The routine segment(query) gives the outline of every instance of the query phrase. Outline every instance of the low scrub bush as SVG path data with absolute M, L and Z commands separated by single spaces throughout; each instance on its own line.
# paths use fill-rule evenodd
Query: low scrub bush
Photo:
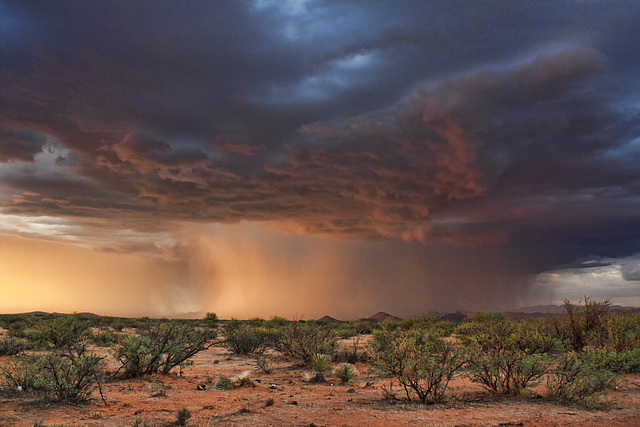
M 618 351 L 614 349 L 600 348 L 586 350 L 581 356 L 582 361 L 599 369 L 603 369 L 617 373 L 635 373 L 640 372 L 640 348 L 636 348 L 628 350 L 622 350 Z
M 338 346 L 333 359 L 338 362 L 344 362 L 354 364 L 358 362 L 367 363 L 370 359 L 369 354 L 361 347 L 360 342 L 363 336 L 363 335 L 358 334 L 351 337 L 351 342 L 347 345 L 342 344 Z
M 549 397 L 567 403 L 573 404 L 591 409 L 595 409 L 601 407 L 600 397 L 615 386 L 618 378 L 616 374 L 608 370 L 600 368 L 590 363 L 575 352 L 563 354 L 550 370 L 546 384 Z
M 68 315 L 41 320 L 36 326 L 27 336 L 37 344 L 43 345 L 57 351 L 73 352 L 78 355 L 83 354 L 92 336 L 89 323 L 86 318 L 79 315 Z
M 273 335 L 270 330 L 259 326 L 253 326 L 236 321 L 231 321 L 223 326 L 225 338 L 221 345 L 240 355 L 257 354 L 261 354 L 266 350 L 267 346 L 272 340 Z
M 502 321 L 488 321 L 480 323 L 475 323 L 473 328 L 468 328 L 462 336 L 463 342 L 467 345 L 469 353 L 467 370 L 469 378 L 474 382 L 479 383 L 491 392 L 500 395 L 518 395 L 527 387 L 536 385 L 547 371 L 546 355 L 542 354 L 547 345 L 546 339 L 534 330 L 520 326 L 514 323 Z
M 191 326 L 185 323 L 171 322 L 161 322 L 151 326 L 140 335 L 129 335 L 121 340 L 113 349 L 114 357 L 122 364 L 116 373 L 126 378 L 137 377 L 159 371 L 166 374 L 176 366 L 185 364 L 197 353 L 208 348 L 212 345 L 212 341 L 216 336 L 216 332 L 211 329 Z
M 327 327 L 318 325 L 314 323 L 304 323 L 300 321 L 294 321 L 283 327 L 278 334 L 274 334 L 273 338 L 272 347 L 276 350 L 287 356 L 302 359 L 305 363 L 309 364 L 316 353 L 332 355 L 336 352 L 337 346 L 337 338 L 334 331 Z
M 0 339 L 0 355 L 4 356 L 11 355 L 17 355 L 31 348 L 31 347 L 25 339 L 18 338 L 11 336 L 6 336 Z
M 374 368 L 382 375 L 395 377 L 403 387 L 408 400 L 412 400 L 410 395 L 414 392 L 422 403 L 431 403 L 443 401 L 449 382 L 464 364 L 464 356 L 458 348 L 440 338 L 418 330 L 403 331 L 399 330 L 391 331 L 378 330 L 374 332 L 374 338 L 368 347 Z
M 74 357 L 56 352 L 52 352 L 41 355 L 33 355 L 19 360 L 3 371 L 4 385 L 21 392 L 28 393 L 52 402 L 61 402 L 80 403 L 88 401 L 95 389 L 99 387 L 101 377 L 103 373 L 104 362 L 103 358 L 95 355 L 84 354 L 80 356 Z

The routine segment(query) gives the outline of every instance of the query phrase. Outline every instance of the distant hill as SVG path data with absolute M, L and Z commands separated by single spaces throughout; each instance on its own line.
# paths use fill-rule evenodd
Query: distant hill
M 340 322 L 340 320 L 339 320 L 327 315 L 326 315 L 319 319 L 316 319 L 321 322 Z
M 455 311 L 457 312 L 444 314 L 437 316 L 438 320 L 446 321 L 459 322 L 468 318 L 468 314 L 466 314 L 460 311 Z
M 70 313 L 63 313 L 55 312 L 51 313 L 40 311 L 34 311 L 30 312 L 21 313 L 5 314 L 0 314 L 9 316 L 13 315 L 18 316 L 40 316 L 38 317 L 51 316 L 58 317 L 63 316 L 67 316 L 73 314 L 75 314 L 87 317 L 103 317 L 92 312 Z
M 386 320 L 402 320 L 402 318 L 383 312 L 379 312 L 367 318 L 361 318 L 357 321 L 372 322 L 377 323 Z

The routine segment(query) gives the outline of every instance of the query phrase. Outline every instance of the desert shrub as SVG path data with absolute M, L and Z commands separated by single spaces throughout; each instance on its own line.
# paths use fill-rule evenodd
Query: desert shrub
M 586 296 L 576 305 L 572 304 L 568 299 L 564 301 L 565 313 L 561 316 L 556 316 L 552 317 L 554 325 L 556 336 L 564 341 L 568 347 L 574 351 L 579 352 L 583 351 L 590 341 L 595 342 L 599 340 L 598 335 L 603 334 L 603 323 L 609 312 L 609 308 L 611 304 L 609 300 L 600 301 L 594 300 Z
M 25 339 L 18 338 L 11 336 L 6 336 L 0 339 L 0 355 L 6 356 L 7 355 L 17 355 L 31 348 L 31 347 Z
M 445 337 L 451 335 L 455 330 L 457 325 L 453 322 L 447 321 L 442 321 L 430 315 L 423 315 L 419 316 L 413 316 L 397 322 L 397 328 L 404 330 L 409 330 L 413 329 L 427 331 L 434 336 Z
M 273 328 L 275 329 L 283 327 L 289 324 L 291 322 L 287 319 L 279 316 L 274 316 L 267 322 L 266 326 L 269 328 Z
M 342 384 L 348 384 L 358 375 L 358 371 L 356 369 L 353 364 L 347 363 L 341 363 L 334 371 L 334 375 L 340 380 Z
M 47 400 L 61 402 L 83 402 L 89 399 L 95 388 L 99 386 L 104 364 L 103 358 L 87 352 L 86 348 L 90 335 L 88 322 L 79 315 L 42 319 L 32 330 L 34 340 L 49 347 L 49 351 L 43 354 L 35 354 L 17 359 L 8 369 L 3 369 L 3 384 L 28 393 L 32 393 Z
M 242 355 L 253 354 L 251 353 L 259 354 L 264 352 L 271 340 L 272 335 L 269 330 L 263 327 L 253 326 L 236 321 L 231 321 L 223 326 L 225 338 L 222 345 L 237 354 Z
M 311 361 L 309 365 L 311 369 L 318 373 L 324 373 L 329 371 L 331 367 L 331 359 L 329 355 L 323 354 L 314 354 Z
M 196 327 L 185 323 L 171 322 L 161 322 L 151 326 L 141 335 L 130 335 L 122 339 L 113 349 L 114 356 L 122 364 L 117 373 L 126 378 L 136 377 L 159 371 L 166 374 L 176 366 L 184 364 L 197 353 L 208 348 L 212 345 L 211 341 L 216 337 L 216 333 L 213 329 Z
M 386 331 L 380 330 L 374 332 L 374 338 L 368 347 L 374 368 L 382 375 L 395 377 L 403 387 L 408 400 L 411 400 L 411 391 L 415 392 L 421 402 L 425 403 L 440 402 L 444 399 L 448 383 L 464 364 L 464 356 L 458 348 L 440 338 L 419 330 L 401 331 Z
M 101 331 L 94 332 L 91 339 L 96 345 L 106 347 L 110 347 L 117 343 L 119 338 L 118 334 L 108 330 L 99 330 Z
M 126 378 L 135 378 L 158 370 L 159 366 L 159 361 L 152 353 L 153 344 L 148 337 L 133 334 L 125 336 L 114 348 L 113 353 L 114 357 L 122 364 L 118 371 L 122 371 L 122 376 Z
M 640 314 L 631 314 L 624 311 L 620 313 L 610 313 L 602 318 L 602 326 L 599 331 L 599 333 L 592 336 L 592 345 L 610 350 L 614 350 L 618 352 L 633 350 L 640 347 Z
M 260 371 L 266 374 L 272 373 L 276 368 L 275 358 L 269 354 L 259 354 L 255 356 L 256 364 Z
M 59 350 L 72 351 L 80 356 L 84 352 L 89 341 L 92 337 L 88 321 L 83 317 L 79 315 L 70 315 L 44 319 L 40 321 L 29 335 L 29 338 L 37 343 L 42 343 L 55 350 Z
M 38 373 L 38 359 L 34 356 L 30 356 L 27 358 L 13 358 L 6 367 L 0 367 L 1 381 L 4 388 L 11 391 L 17 391 L 29 393 L 35 392 Z
M 273 340 L 271 346 L 282 354 L 300 359 L 309 364 L 315 354 L 326 354 L 330 355 L 334 354 L 337 348 L 337 339 L 335 333 L 330 328 L 313 323 L 304 323 L 301 321 L 295 321 L 289 323 L 272 336 Z
M 512 345 L 527 354 L 538 354 L 562 351 L 565 349 L 559 339 L 555 338 L 549 328 L 551 326 L 543 319 L 539 320 L 529 320 L 511 324 L 511 329 L 509 333 L 509 340 Z
M 549 372 L 546 385 L 549 397 L 563 402 L 594 409 L 600 406 L 600 397 L 615 386 L 618 378 L 616 374 L 608 370 L 597 367 L 587 362 L 575 352 L 571 352 L 562 355 Z
M 223 375 L 219 377 L 218 378 L 214 386 L 214 390 L 233 390 L 235 387 L 233 383 L 229 377 Z
M 526 387 L 536 385 L 547 370 L 546 356 L 539 351 L 539 341 L 530 330 L 524 329 L 528 336 L 526 341 L 522 341 L 522 336 L 517 332 L 521 330 L 518 325 L 510 322 L 502 322 L 488 321 L 481 323 L 476 323 L 473 328 L 465 332 L 463 339 L 468 348 L 469 354 L 467 369 L 468 375 L 472 381 L 480 384 L 493 393 L 500 395 L 519 395 Z M 531 347 L 522 344 L 533 343 Z
M 360 346 L 360 342 L 363 336 L 363 335 L 358 334 L 350 338 L 352 342 L 348 345 L 339 345 L 334 355 L 334 360 L 338 362 L 344 362 L 354 364 L 358 362 L 367 363 L 370 359 L 369 354 Z
M 203 319 L 205 326 L 210 328 L 215 329 L 218 327 L 219 323 L 219 319 L 216 313 L 215 313 L 210 312 L 206 313 Z
M 189 410 L 185 407 L 183 407 L 176 412 L 176 418 L 175 425 L 178 426 L 186 426 L 188 425 L 188 421 L 191 417 L 191 411 Z
M 53 352 L 40 355 L 32 355 L 19 361 L 3 372 L 4 383 L 16 389 L 42 397 L 49 401 L 79 403 L 89 400 L 94 390 L 99 386 L 104 364 L 103 358 L 95 355 L 87 354 L 72 356 L 58 352 Z
M 308 377 L 309 380 L 316 383 L 323 383 L 326 381 L 325 374 L 327 372 L 331 369 L 331 359 L 329 355 L 323 354 L 314 354 L 309 364 L 310 368 L 316 373 L 313 377 Z
M 580 357 L 583 362 L 593 366 L 598 369 L 602 369 L 617 373 L 635 373 L 640 372 L 640 348 L 635 348 L 628 350 L 624 350 L 618 351 L 614 349 L 600 348 L 586 350 Z

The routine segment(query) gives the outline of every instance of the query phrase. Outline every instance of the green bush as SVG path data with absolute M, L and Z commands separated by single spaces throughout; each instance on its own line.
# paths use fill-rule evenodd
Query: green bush
M 618 352 L 628 351 L 640 348 L 640 313 L 631 314 L 624 311 L 620 313 L 610 313 L 602 318 L 602 325 L 598 334 L 592 337 L 592 344 L 595 346 Z
M 327 326 L 323 326 L 313 323 L 303 323 L 301 320 L 289 323 L 273 335 L 273 340 L 271 346 L 276 350 L 287 356 L 302 359 L 305 363 L 309 364 L 316 353 L 332 355 L 336 352 L 337 346 L 337 339 L 334 331 Z
M 411 392 L 415 392 L 421 402 L 430 403 L 443 401 L 449 382 L 464 364 L 464 357 L 460 350 L 441 338 L 419 330 L 403 331 L 399 330 L 391 331 L 378 330 L 374 332 L 373 338 L 368 347 L 374 368 L 381 375 L 395 377 L 403 387 L 408 400 L 411 400 Z
M 271 341 L 273 334 L 266 328 L 257 326 L 253 326 L 236 321 L 231 321 L 223 326 L 225 338 L 221 345 L 240 355 L 256 354 L 260 354 L 264 352 Z
M 98 356 L 85 354 L 75 357 L 56 352 L 39 355 L 32 355 L 19 361 L 3 372 L 5 386 L 9 385 L 14 389 L 33 394 L 48 401 L 78 403 L 85 402 L 89 400 L 94 390 L 99 386 L 104 364 L 103 358 Z
M 30 339 L 38 343 L 43 343 L 51 349 L 58 350 L 72 351 L 80 355 L 84 352 L 92 336 L 89 323 L 86 318 L 79 315 L 69 315 L 44 319 L 40 321 L 29 335 Z
M 614 349 L 598 348 L 587 350 L 581 355 L 581 359 L 586 363 L 599 369 L 603 369 L 617 373 L 635 373 L 640 372 L 640 348 L 635 348 L 628 350 L 624 350 L 618 351 Z
M 573 404 L 591 409 L 595 409 L 601 406 L 599 398 L 615 386 L 618 378 L 616 374 L 608 370 L 593 365 L 587 362 L 574 351 L 561 356 L 551 369 L 547 378 L 548 397 L 567 403 Z
M 547 340 L 535 331 L 525 326 L 521 326 L 515 323 L 502 321 L 488 321 L 480 323 L 470 324 L 474 326 L 467 328 L 462 336 L 463 342 L 467 345 L 469 353 L 467 370 L 469 378 L 473 381 L 480 384 L 493 393 L 500 395 L 519 395 L 526 387 L 536 385 L 541 379 L 547 370 L 546 357 L 542 352 L 547 346 Z
M 101 330 L 92 334 L 92 340 L 96 345 L 106 347 L 110 347 L 117 343 L 119 339 L 119 335 L 109 330 Z
M 160 322 L 151 326 L 141 335 L 130 335 L 122 339 L 113 349 L 114 356 L 122 364 L 117 373 L 126 378 L 131 378 L 159 371 L 166 374 L 176 366 L 184 364 L 197 353 L 208 348 L 212 345 L 211 341 L 216 337 L 216 332 L 208 328 L 201 328 L 178 322 Z
M 22 353 L 27 350 L 31 348 L 25 339 L 18 338 L 11 336 L 6 336 L 0 339 L 0 355 L 5 356 L 10 355 L 14 356 Z

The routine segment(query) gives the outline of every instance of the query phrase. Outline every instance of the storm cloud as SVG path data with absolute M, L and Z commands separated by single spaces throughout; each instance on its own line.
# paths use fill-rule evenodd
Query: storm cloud
M 422 295 L 410 309 L 399 300 L 392 307 L 402 314 L 430 309 L 471 307 L 473 301 L 491 304 L 499 295 L 504 306 L 536 299 L 535 277 L 546 272 L 570 270 L 578 261 L 607 259 L 596 268 L 616 267 L 621 281 L 637 282 L 638 267 L 633 256 L 640 253 L 640 132 L 638 64 L 634 53 L 640 7 L 625 1 L 607 6 L 577 2 L 331 2 L 262 0 L 225 2 L 63 2 L 0 2 L 0 219 L 4 233 L 67 242 L 109 253 L 149 254 L 157 264 L 176 272 L 176 288 L 213 297 L 224 281 L 215 275 L 216 242 L 250 240 L 259 234 L 250 222 L 269 228 L 260 251 L 253 244 L 250 251 L 266 265 L 279 264 L 269 252 L 271 243 L 320 248 L 356 261 L 333 279 L 344 289 L 371 291 L 371 308 L 397 290 Z M 277 295 L 297 289 L 291 283 L 310 279 L 320 267 L 298 267 L 252 289 L 268 288 Z M 243 237 L 215 228 L 232 226 L 250 233 Z M 630 288 L 625 298 L 638 298 L 638 289 Z M 458 288 L 457 299 L 441 291 Z M 316 265 L 307 258 L 290 263 Z M 394 260 L 381 272 L 382 259 Z M 548 286 L 537 295 L 548 298 Z M 226 251 L 225 258 L 243 254 Z M 283 248 L 282 256 L 296 258 Z

